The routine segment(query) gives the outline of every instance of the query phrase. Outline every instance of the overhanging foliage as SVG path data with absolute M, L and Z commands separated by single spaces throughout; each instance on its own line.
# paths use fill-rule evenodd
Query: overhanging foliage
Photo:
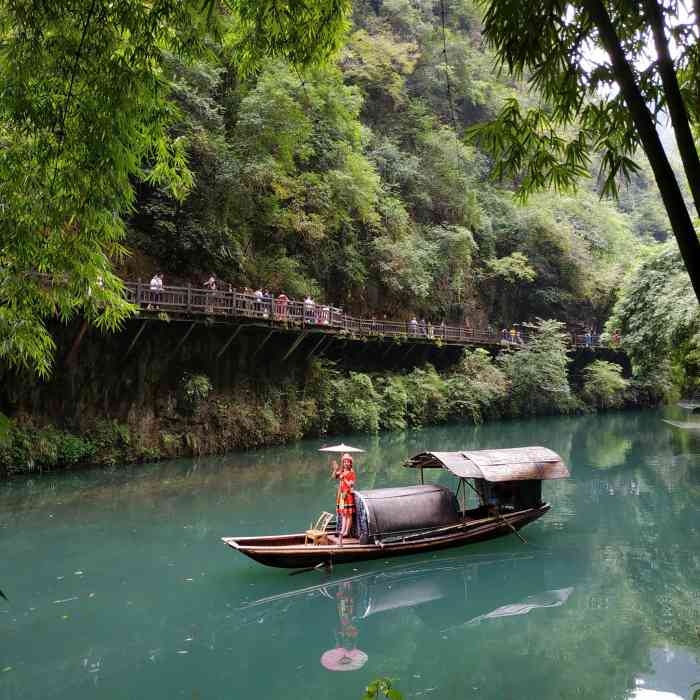
M 639 169 L 633 159 L 638 148 L 645 150 L 695 292 L 700 300 L 700 244 L 691 217 L 656 127 L 662 115 L 669 114 L 696 210 L 700 211 L 700 161 L 691 132 L 691 121 L 697 114 L 697 91 L 689 86 L 690 69 L 697 65 L 700 17 L 681 20 L 681 4 L 675 0 L 662 4 L 655 0 L 633 1 L 586 0 L 543 2 L 536 0 L 480 0 L 484 10 L 484 35 L 494 48 L 500 65 L 517 78 L 526 78 L 542 99 L 542 104 L 523 110 L 517 100 L 509 100 L 494 121 L 472 129 L 471 136 L 495 156 L 495 176 L 515 178 L 522 197 L 540 188 L 570 189 L 587 171 L 594 153 L 601 153 L 600 168 L 604 194 L 618 194 L 618 178 L 628 179 Z M 670 56 L 670 35 L 676 44 L 675 56 Z M 649 45 L 655 47 L 656 59 L 650 56 Z

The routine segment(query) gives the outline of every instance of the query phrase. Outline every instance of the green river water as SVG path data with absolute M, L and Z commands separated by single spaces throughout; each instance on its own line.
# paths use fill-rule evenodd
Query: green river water
M 700 435 L 662 422 L 673 410 L 497 423 L 478 427 L 443 427 L 402 434 L 343 437 L 368 451 L 358 461 L 358 488 L 414 482 L 415 476 L 399 465 L 417 451 L 545 445 L 559 452 L 571 468 L 571 480 L 545 483 L 544 497 L 554 505 L 547 515 L 524 530 L 527 546 L 513 536 L 434 554 L 336 567 L 332 573 L 314 572 L 291 576 L 288 571 L 262 567 L 222 545 L 219 537 L 303 530 L 320 511 L 333 508 L 334 488 L 317 441 L 214 458 L 19 478 L 0 484 L 0 586 L 11 602 L 0 601 L 0 699 L 164 698 L 358 700 L 367 682 L 379 676 L 392 677 L 406 698 L 540 700 L 568 698 L 662 700 L 692 697 L 691 685 L 700 679 Z M 340 664 L 333 649 L 350 649 Z

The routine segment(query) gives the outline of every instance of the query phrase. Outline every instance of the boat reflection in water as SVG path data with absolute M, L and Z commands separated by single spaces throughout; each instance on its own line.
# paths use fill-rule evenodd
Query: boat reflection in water
M 535 610 L 554 608 L 564 605 L 573 592 L 577 566 L 574 562 L 538 555 L 514 555 L 497 558 L 468 556 L 389 567 L 323 583 L 259 599 L 243 606 L 244 614 L 249 611 L 257 622 L 287 615 L 295 604 L 307 604 L 314 599 L 326 598 L 337 610 L 336 647 L 322 653 L 321 664 L 328 670 L 358 670 L 366 664 L 368 654 L 358 648 L 359 636 L 365 620 L 399 609 L 413 609 L 424 625 L 443 636 L 466 626 L 485 624 L 492 620 L 528 614 Z

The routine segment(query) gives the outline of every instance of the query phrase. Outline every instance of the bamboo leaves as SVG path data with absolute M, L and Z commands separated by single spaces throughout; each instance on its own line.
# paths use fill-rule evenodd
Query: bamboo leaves
M 258 68 L 260 56 L 274 56 L 284 58 L 293 65 L 303 69 L 324 62 L 336 52 L 349 27 L 348 19 L 351 7 L 349 0 L 250 0 L 228 0 L 227 4 L 234 13 L 235 23 L 229 39 L 235 51 L 241 73 L 251 73 Z
M 148 4 L 137 0 L 69 0 L 59 3 L 19 0 L 0 7 L 0 85 L 0 203 L 0 360 L 31 369 L 44 376 L 51 372 L 53 343 L 45 322 L 55 316 L 64 322 L 80 312 L 100 328 L 115 329 L 133 310 L 111 268 L 125 257 L 123 220 L 135 207 L 134 184 L 138 179 L 162 189 L 176 200 L 182 200 L 192 188 L 193 178 L 188 161 L 187 142 L 174 130 L 180 114 L 169 99 L 168 60 L 173 54 L 186 65 L 208 53 L 207 39 L 226 31 L 235 33 L 240 55 L 234 57 L 252 71 L 257 62 L 271 55 L 284 55 L 301 67 L 326 60 L 337 47 L 344 30 L 349 4 L 343 0 L 294 2 L 286 4 L 231 0 L 227 13 L 217 3 L 194 0 L 160 0 Z
M 619 179 L 627 180 L 640 169 L 632 158 L 638 146 L 638 141 L 631 127 L 627 113 L 617 100 L 591 102 L 580 112 L 577 129 L 562 130 L 560 120 L 552 109 L 541 107 L 534 107 L 524 111 L 516 98 L 508 99 L 498 116 L 490 122 L 473 126 L 466 132 L 469 138 L 492 155 L 494 160 L 491 175 L 496 180 L 510 180 L 515 182 L 516 190 L 522 200 L 543 188 L 562 192 L 575 190 L 581 178 L 588 177 L 593 152 L 602 152 L 600 171 L 603 195 L 617 196 Z
M 700 294 L 700 243 L 656 127 L 659 114 L 669 111 L 691 192 L 700 192 L 700 162 L 690 135 L 688 118 L 697 114 L 692 90 L 688 91 L 686 66 L 697 60 L 697 39 L 693 30 L 677 31 L 676 57 L 670 57 L 665 28 L 681 26 L 678 2 L 665 3 L 663 8 L 654 0 L 646 0 L 641 11 L 638 2 L 608 2 L 601 0 L 538 2 L 534 0 L 511 2 L 480 0 L 484 10 L 484 34 L 494 48 L 500 65 L 517 78 L 526 78 L 542 98 L 542 104 L 523 113 L 511 100 L 493 122 L 473 129 L 470 135 L 491 152 L 495 160 L 494 176 L 514 178 L 522 198 L 541 188 L 568 189 L 585 173 L 591 154 L 602 153 L 600 172 L 603 195 L 618 196 L 618 181 L 627 181 L 639 169 L 633 158 L 638 148 L 643 148 L 650 162 L 697 298 Z M 658 59 L 650 62 L 647 46 L 654 40 Z

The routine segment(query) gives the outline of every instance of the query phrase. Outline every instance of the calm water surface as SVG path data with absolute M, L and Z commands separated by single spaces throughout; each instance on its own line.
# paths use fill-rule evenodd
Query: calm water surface
M 0 602 L 0 699 L 88 698 L 273 698 L 355 700 L 372 677 L 391 676 L 406 697 L 542 700 L 566 698 L 664 700 L 692 697 L 691 685 L 700 680 L 700 435 L 666 425 L 657 411 L 422 430 L 404 435 L 346 438 L 368 450 L 358 467 L 360 487 L 410 483 L 415 477 L 399 466 L 403 459 L 422 450 L 546 445 L 559 452 L 571 466 L 571 480 L 545 484 L 545 498 L 554 504 L 551 512 L 524 531 L 529 543 L 523 546 L 514 536 L 435 554 L 337 567 L 330 575 L 318 572 L 295 575 L 258 565 L 220 544 L 219 536 L 302 530 L 322 510 L 332 508 L 334 492 L 318 442 L 205 459 L 21 479 L 0 484 L 0 585 L 12 602 Z M 334 650 L 340 646 L 351 650 L 340 663 Z

